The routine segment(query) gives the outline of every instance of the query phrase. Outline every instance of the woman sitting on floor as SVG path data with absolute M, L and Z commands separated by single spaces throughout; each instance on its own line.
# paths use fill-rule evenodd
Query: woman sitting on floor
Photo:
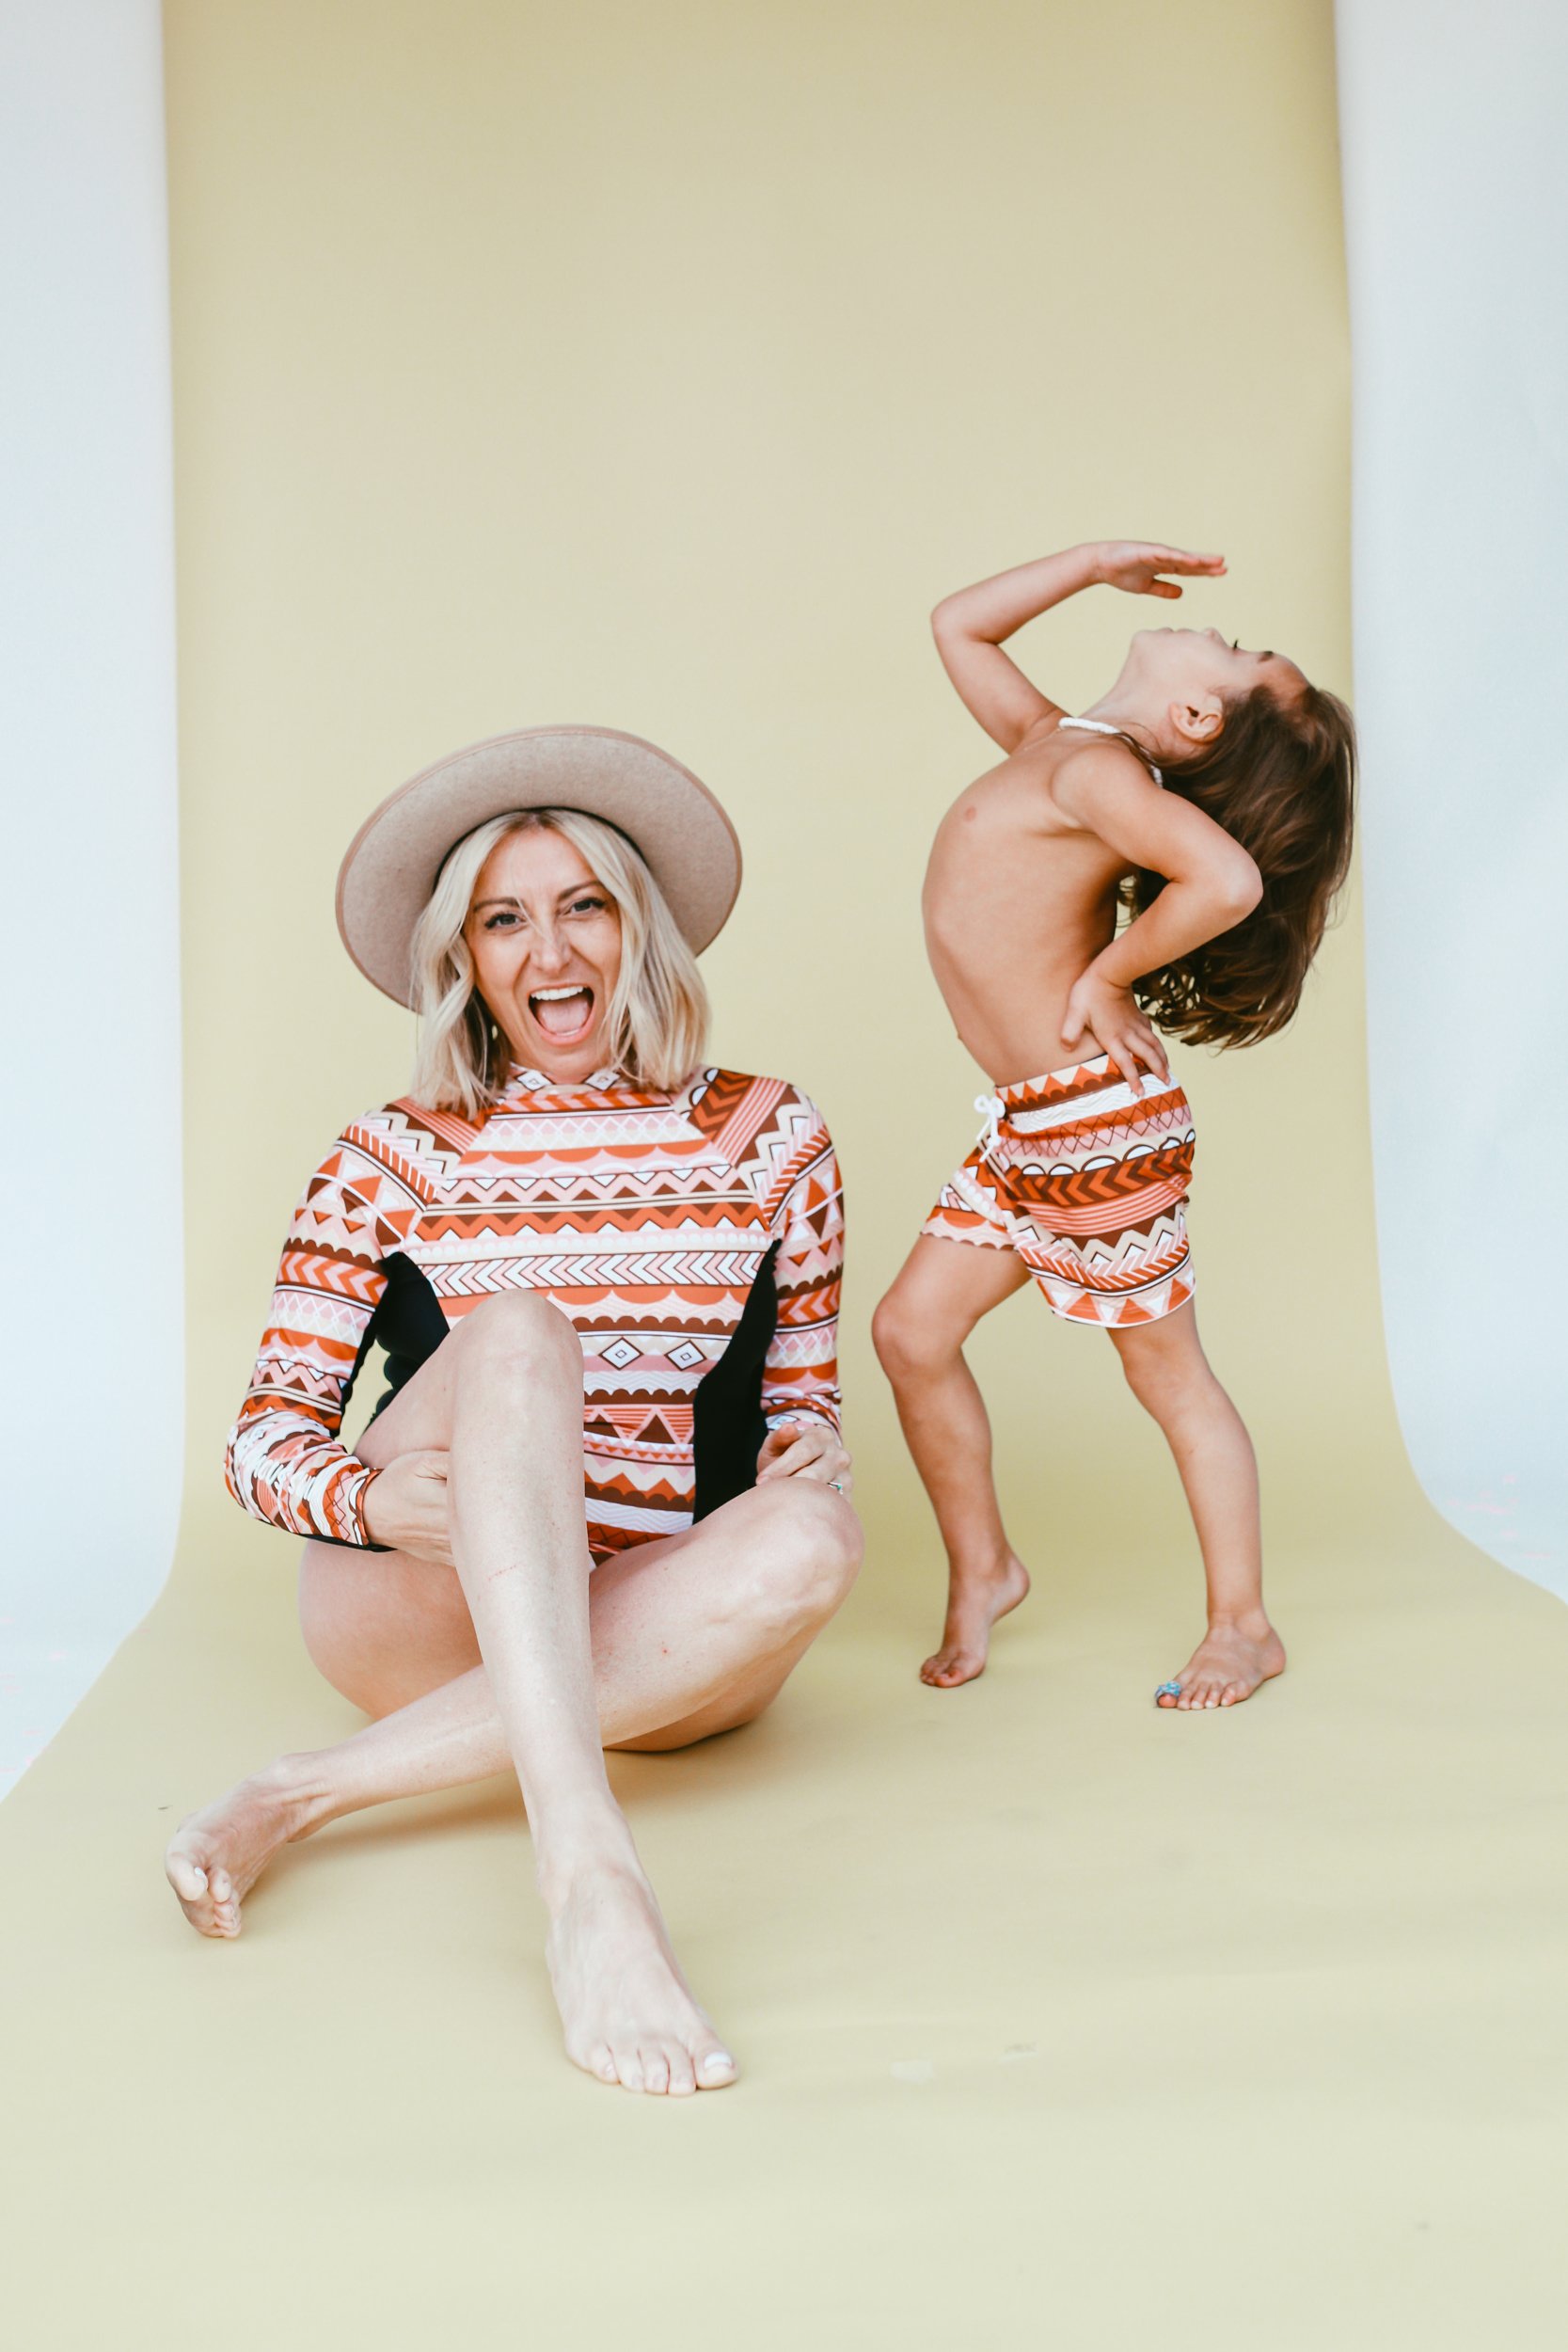
M 605 1770 L 602 1748 L 673 1749 L 751 1721 L 767 1707 L 847 1591 L 862 1550 L 840 1429 L 835 1349 L 843 1221 L 832 1146 L 816 1108 L 790 1085 L 702 1066 L 707 1005 L 694 961 L 734 905 L 740 860 L 729 820 L 693 776 L 650 744 L 605 730 L 567 727 L 514 734 L 452 755 L 393 795 L 360 831 L 340 876 L 339 925 L 359 968 L 422 1018 L 412 1095 L 347 1126 L 308 1183 L 284 1248 L 270 1321 L 227 1456 L 230 1489 L 252 1515 L 304 1537 L 300 1620 L 312 1661 L 374 1723 L 337 1747 L 279 1759 L 181 1827 L 167 1872 L 191 1924 L 213 1937 L 238 1934 L 241 1900 L 277 1849 L 351 1810 L 516 1769 L 549 1921 L 546 1958 L 571 2058 L 608 2083 L 675 2094 L 730 2083 L 736 2064 L 687 1987 Z M 390 1389 L 353 1451 L 338 1435 L 355 1377 L 372 1340 L 385 1348 Z

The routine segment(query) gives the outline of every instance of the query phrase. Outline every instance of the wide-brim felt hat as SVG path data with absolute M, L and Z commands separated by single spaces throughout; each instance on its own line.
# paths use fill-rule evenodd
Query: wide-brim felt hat
M 652 742 L 614 729 L 560 724 L 515 731 L 468 745 L 428 767 L 388 797 L 360 827 L 343 859 L 337 882 L 337 920 L 354 963 L 384 993 L 407 1007 L 413 996 L 410 951 L 414 931 L 446 858 L 461 839 L 493 818 L 514 811 L 557 805 L 608 820 L 631 840 L 643 856 L 689 946 L 698 953 L 716 937 L 736 902 L 741 877 L 740 845 L 723 808 L 693 773 Z

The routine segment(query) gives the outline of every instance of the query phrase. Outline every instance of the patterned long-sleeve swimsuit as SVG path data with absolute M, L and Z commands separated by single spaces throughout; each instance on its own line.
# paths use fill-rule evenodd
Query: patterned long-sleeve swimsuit
M 707 1068 L 673 1092 L 653 1092 L 607 1071 L 569 1089 L 518 1068 L 483 1125 L 404 1099 L 346 1128 L 308 1184 L 284 1245 L 268 1327 L 226 1455 L 229 1490 L 253 1516 L 300 1535 L 367 1547 L 364 1498 L 375 1472 L 340 1440 L 344 1407 L 372 1342 L 385 1349 L 390 1396 L 409 1379 L 462 1318 L 489 1297 L 519 1287 L 546 1295 L 573 1324 L 584 1352 L 584 1507 L 594 1560 L 686 1527 L 753 1484 L 757 1454 L 770 1427 L 811 1417 L 839 1428 L 836 1344 L 843 1228 L 841 1187 L 831 1139 L 816 1106 L 785 1082 Z

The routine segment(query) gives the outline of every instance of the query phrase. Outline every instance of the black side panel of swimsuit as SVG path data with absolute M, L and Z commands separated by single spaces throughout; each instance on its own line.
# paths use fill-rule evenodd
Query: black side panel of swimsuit
M 698 1384 L 693 1399 L 695 1486 L 694 1521 L 701 1519 L 755 1485 L 757 1457 L 768 1432 L 761 1403 L 763 1371 L 778 1321 L 774 1270 L 780 1244 L 775 1242 L 765 1256 L 724 1354 Z M 388 1284 L 365 1332 L 343 1398 L 345 1407 L 370 1348 L 377 1343 L 385 1352 L 388 1387 L 372 1416 L 372 1422 L 451 1334 L 430 1279 L 402 1252 L 394 1252 L 382 1263 Z M 387 1549 L 385 1546 L 351 1547 L 345 1549 Z

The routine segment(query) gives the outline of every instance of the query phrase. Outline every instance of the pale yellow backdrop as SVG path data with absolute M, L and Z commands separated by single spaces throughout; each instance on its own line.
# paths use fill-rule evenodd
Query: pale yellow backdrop
M 940 1556 L 865 1340 L 870 1309 L 975 1124 L 970 1068 L 924 968 L 916 894 L 932 825 L 989 749 L 943 684 L 925 621 L 960 581 L 1078 537 L 1143 532 L 1225 550 L 1232 577 L 1189 608 L 1348 692 L 1347 384 L 1329 13 L 1323 4 L 529 6 L 181 0 L 167 10 L 179 494 L 191 1375 L 186 1527 L 172 1591 L 5 1814 L 36 1921 L 19 1939 L 10 2015 L 38 2020 L 21 2080 L 41 2162 L 32 2341 L 193 2342 L 329 2344 L 960 2344 L 1373 2346 L 1558 2341 L 1544 2230 L 1556 2129 L 1541 2071 L 1564 1905 L 1543 1815 L 1559 1807 L 1568 1619 L 1443 1530 L 1419 1499 L 1396 1439 L 1377 1320 L 1357 921 L 1336 931 L 1291 1036 L 1252 1055 L 1183 1060 L 1202 1135 L 1193 1217 L 1206 1335 L 1258 1435 L 1291 1678 L 1225 1721 L 1158 1717 L 1148 1694 L 1196 1634 L 1199 1574 L 1173 1475 L 1099 1340 L 1017 1300 L 977 1342 L 1012 1528 L 1039 1581 L 981 1686 L 942 1698 L 912 1679 L 939 1615 Z M 291 1548 L 226 1503 L 217 1472 L 292 1198 L 344 1117 L 406 1084 L 408 1024 L 353 974 L 332 929 L 332 878 L 346 837 L 383 791 L 460 741 L 551 719 L 603 722 L 664 741 L 726 800 L 748 855 L 740 910 L 708 960 L 719 1058 L 791 1076 L 822 1101 L 843 1151 L 851 1218 L 845 1365 L 871 1549 L 861 1592 L 768 1721 L 709 1751 L 616 1772 L 694 1976 L 749 2065 L 743 2090 L 674 2113 L 596 2091 L 556 2057 L 516 1803 L 489 1790 L 341 1827 L 279 1868 L 233 1949 L 190 1939 L 155 1878 L 167 1821 L 274 1748 L 317 1742 L 352 1720 L 302 1662 L 290 1618 Z M 1024 657 L 1069 706 L 1091 699 L 1150 610 L 1103 591 L 1027 634 Z M 75 2277 L 58 2215 L 68 2184 L 92 2198 L 102 2262 Z

